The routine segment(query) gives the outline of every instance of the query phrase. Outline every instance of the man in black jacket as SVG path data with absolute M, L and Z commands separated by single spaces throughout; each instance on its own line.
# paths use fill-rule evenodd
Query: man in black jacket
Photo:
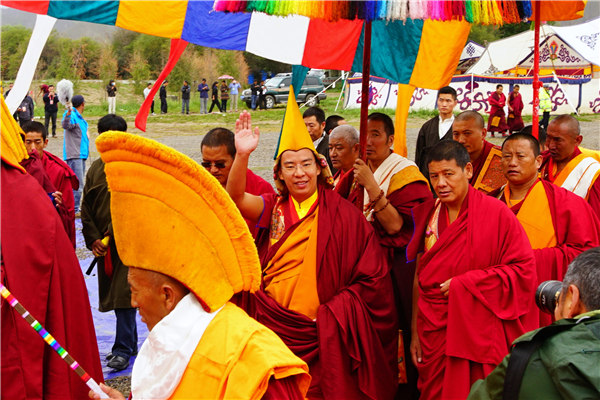
M 159 96 L 161 104 L 161 114 L 166 114 L 167 112 L 167 92 L 166 87 L 167 89 L 168 82 L 166 79 L 160 87 Z
M 181 89 L 182 97 L 182 106 L 181 111 L 182 115 L 184 112 L 189 115 L 189 108 L 190 98 L 191 88 L 189 85 L 188 81 L 184 80 L 183 85 Z
M 330 159 L 329 150 L 329 135 L 325 133 L 325 113 L 321 108 L 314 106 L 308 108 L 303 114 L 303 119 L 317 152 L 325 156 L 326 159 L 332 174 L 335 174 L 337 170 L 334 169 Z
M 56 122 L 58 107 L 58 98 L 55 93 L 53 85 L 48 85 L 48 93 L 44 94 L 43 98 L 45 113 L 45 127 L 48 133 L 50 120 L 52 121 L 52 137 L 56 137 Z

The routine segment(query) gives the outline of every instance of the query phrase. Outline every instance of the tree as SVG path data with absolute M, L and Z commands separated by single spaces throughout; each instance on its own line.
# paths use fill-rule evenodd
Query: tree
M 135 51 L 132 57 L 129 71 L 134 82 L 134 93 L 137 94 L 142 95 L 143 91 L 147 84 L 150 78 L 150 68 L 147 61 L 142 55 L 140 51 Z
M 112 46 L 108 45 L 103 45 L 100 50 L 100 58 L 98 62 L 98 75 L 100 79 L 107 82 L 111 79 L 116 79 L 118 70 L 118 63 L 115 55 L 113 51 Z
M 1 60 L 1 72 L 3 79 L 15 79 L 22 60 L 26 51 L 27 47 L 32 31 L 29 29 L 22 26 L 3 26 L 1 30 L 1 50 L 0 54 Z

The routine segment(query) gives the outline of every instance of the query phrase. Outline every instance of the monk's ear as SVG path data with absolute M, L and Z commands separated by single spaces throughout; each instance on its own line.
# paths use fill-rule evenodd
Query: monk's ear
M 543 160 L 543 156 L 542 155 L 538 155 L 535 159 L 535 165 L 537 170 L 539 171 L 540 168 Z
M 163 283 L 161 287 L 161 292 L 163 296 L 164 306 L 166 310 L 171 311 L 174 309 L 178 302 L 178 300 L 176 297 L 177 294 L 173 286 L 168 283 Z
M 472 178 L 473 174 L 473 167 L 471 162 L 468 162 L 464 168 L 465 174 L 469 180 Z
M 352 151 L 356 154 L 357 154 L 357 158 L 360 153 L 360 144 L 358 143 L 356 143 L 353 147 Z
M 484 126 L 484 128 L 482 128 L 482 138 L 485 139 L 487 135 L 487 130 Z
M 581 144 L 583 137 L 582 135 L 578 135 L 575 139 L 576 145 L 579 146 Z

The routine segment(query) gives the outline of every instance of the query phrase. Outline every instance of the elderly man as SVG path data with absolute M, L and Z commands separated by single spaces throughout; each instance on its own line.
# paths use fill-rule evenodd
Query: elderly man
M 509 399 L 534 400 L 541 399 L 600 399 L 600 374 L 598 350 L 600 346 L 600 298 L 598 289 L 600 285 L 600 247 L 585 251 L 572 261 L 563 280 L 554 314 L 557 321 L 551 325 L 526 334 L 515 341 L 513 350 L 491 374 L 484 380 L 477 381 L 472 388 L 468 400 Z
M 587 200 L 594 211 L 600 217 L 600 170 L 600 162 L 593 158 L 582 153 L 579 147 L 583 139 L 577 119 L 569 115 L 562 115 L 553 119 L 548 126 L 546 141 L 546 147 L 548 151 L 543 154 L 543 161 L 541 169 L 542 178 L 568 190 Z
M 235 141 L 233 132 L 225 128 L 214 128 L 205 135 L 201 143 L 202 160 L 201 165 L 212 175 L 216 178 L 223 187 L 226 187 L 231 167 L 236 154 Z M 259 176 L 255 174 L 248 168 L 246 174 L 246 187 L 245 191 L 251 194 L 259 196 L 263 194 L 274 194 L 273 186 Z M 249 228 L 253 236 L 256 236 L 258 229 L 250 220 L 246 220 Z
M 357 130 L 350 125 L 340 125 L 333 129 L 329 135 L 329 154 L 333 167 L 338 171 L 333 175 L 335 187 L 346 174 L 353 174 L 353 168 L 355 160 L 359 157 L 359 134 Z
M 414 207 L 432 198 L 428 183 L 419 170 L 415 163 L 393 152 L 391 148 L 394 141 L 394 125 L 390 117 L 382 113 L 372 113 L 368 118 L 366 147 L 367 163 L 357 158 L 354 167 L 354 184 L 347 198 L 363 211 L 366 219 L 371 223 L 387 253 L 388 261 L 392 269 L 396 303 L 404 352 L 408 355 L 410 340 L 410 329 L 412 306 L 412 281 L 415 269 L 415 263 L 407 263 L 405 249 L 413 234 L 414 227 L 411 212 Z M 403 362 L 400 366 L 401 374 L 399 390 L 402 398 L 417 398 L 416 387 L 416 371 L 413 365 Z M 349 179 L 345 179 L 340 185 L 340 193 L 345 193 L 343 187 L 348 185 Z M 358 204 L 360 191 L 363 191 L 364 204 Z
M 430 151 L 429 178 L 439 198 L 414 207 L 415 233 L 407 249 L 409 259 L 418 258 L 414 282 L 411 356 L 418 369 L 421 400 L 466 398 L 472 383 L 490 373 L 508 352 L 512 341 L 527 331 L 537 327 L 537 317 L 532 311 L 536 280 L 535 259 L 525 232 L 512 212 L 500 202 L 474 189 L 469 183 L 473 169 L 466 148 L 454 141 L 441 141 Z
M 473 171 L 469 182 L 475 189 L 488 194 L 506 183 L 501 167 L 501 153 L 500 148 L 485 140 L 486 134 L 483 117 L 478 113 L 474 111 L 464 111 L 456 117 L 452 127 L 453 139 L 463 145 L 468 150 Z
M 255 196 L 244 192 L 246 171 L 249 157 L 258 145 L 259 128 L 252 130 L 250 115 L 244 111 L 236 123 L 236 155 L 227 185 L 228 191 L 244 217 L 257 222 L 261 229 L 256 241 L 262 263 L 263 275 L 262 289 L 250 298 L 249 308 L 255 311 L 253 316 L 276 332 L 293 351 L 308 363 L 313 380 L 307 397 L 330 399 L 394 398 L 397 382 L 397 337 L 396 315 L 388 264 L 374 232 L 358 210 L 331 189 L 332 180 L 325 158 L 316 151 L 305 127 L 291 89 L 274 169 L 275 183 L 281 195 Z
M 132 395 L 134 399 L 217 399 L 304 398 L 310 380 L 305 363 L 294 355 L 273 332 L 258 323 L 229 301 L 233 294 L 242 290 L 257 290 L 260 283 L 259 261 L 246 225 L 221 185 L 191 159 L 165 146 L 151 140 L 121 132 L 105 132 L 96 140 L 97 147 L 105 164 L 106 177 L 111 191 L 112 222 L 116 245 L 124 264 L 130 266 L 128 278 L 131 288 L 131 306 L 138 309 L 150 332 L 140 351 L 132 371 Z M 112 398 L 122 398 L 116 390 L 101 386 Z M 90 393 L 92 397 L 99 398 L 98 394 Z
M 562 280 L 568 265 L 577 255 L 586 250 L 600 245 L 600 222 L 589 205 L 584 200 L 572 193 L 548 182 L 539 179 L 538 170 L 542 161 L 537 140 L 531 135 L 517 133 L 507 137 L 502 146 L 502 169 L 509 183 L 494 194 L 512 210 L 523 227 L 533 248 L 536 259 L 538 283 L 548 280 Z M 539 313 L 541 327 L 552 322 L 549 314 Z

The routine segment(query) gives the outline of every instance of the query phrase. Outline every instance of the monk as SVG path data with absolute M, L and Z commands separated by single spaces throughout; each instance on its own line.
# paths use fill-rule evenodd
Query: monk
M 337 171 L 333 176 L 335 188 L 345 174 L 353 174 L 353 166 L 355 161 L 359 156 L 359 133 L 352 125 L 343 124 L 333 128 L 329 134 L 329 155 L 333 166 Z
M 354 179 L 351 191 L 347 198 L 364 211 L 365 218 L 372 224 L 387 254 L 392 271 L 396 304 L 398 312 L 400 333 L 402 340 L 401 353 L 408 354 L 410 341 L 410 329 L 412 306 L 412 281 L 414 277 L 415 263 L 406 263 L 406 246 L 412 237 L 414 228 L 411 210 L 417 205 L 432 198 L 428 182 L 413 162 L 393 152 L 391 148 L 394 142 L 394 124 L 390 117 L 382 113 L 372 113 L 368 118 L 366 148 L 367 162 L 357 159 L 354 164 Z M 417 374 L 415 367 L 409 363 L 403 362 L 399 363 L 400 371 L 400 397 L 407 399 L 419 397 L 416 387 Z M 359 190 L 364 192 L 364 204 L 358 204 Z M 340 186 L 340 193 L 344 196 L 343 186 L 350 186 L 344 181 Z
M 600 222 L 591 208 L 583 199 L 572 193 L 539 178 L 538 170 L 542 161 L 537 140 L 533 136 L 520 133 L 516 133 L 506 139 L 502 146 L 503 157 L 502 161 L 503 171 L 509 183 L 494 194 L 511 209 L 523 227 L 533 248 L 536 260 L 538 284 L 548 280 L 562 280 L 569 264 L 576 256 L 586 250 L 600 245 Z M 538 310 L 540 326 L 549 325 L 552 321 L 551 316 Z
M 537 315 L 532 312 L 536 280 L 534 255 L 526 235 L 514 214 L 500 202 L 476 190 L 468 183 L 473 171 L 468 152 L 456 141 L 442 141 L 431 150 L 429 166 L 430 178 L 438 197 L 414 208 L 415 233 L 407 249 L 409 260 L 418 257 L 414 286 L 411 356 L 418 369 L 421 399 L 465 399 L 472 383 L 490 373 L 509 351 L 511 342 L 525 332 L 537 327 Z
M 524 125 L 522 117 L 522 112 L 524 105 L 521 94 L 519 93 L 520 87 L 519 85 L 515 85 L 512 92 L 509 94 L 508 101 L 508 106 L 509 112 L 507 120 L 508 128 L 509 132 L 512 133 L 517 132 L 524 128 Z
M 503 85 L 499 84 L 496 87 L 496 91 L 490 94 L 488 98 L 488 102 L 490 106 L 488 125 L 487 129 L 493 138 L 495 133 L 501 133 L 503 137 L 506 136 L 506 132 L 509 128 L 506 123 L 505 113 L 504 108 L 506 104 L 506 97 L 503 93 Z
M 201 165 L 220 182 L 223 187 L 226 187 L 229 174 L 235 155 L 235 146 L 234 133 L 226 128 L 217 127 L 212 129 L 206 134 L 202 140 L 201 145 L 202 160 Z M 262 178 L 254 173 L 251 169 L 247 169 L 246 182 L 246 192 L 256 195 L 260 195 L 264 193 L 275 194 L 272 186 Z M 248 226 L 253 236 L 256 236 L 258 229 L 254 224 L 247 220 Z
M 75 251 L 47 194 L 35 179 L 29 175 L 19 163 L 27 154 L 22 138 L 23 134 L 7 108 L 2 97 L 1 161 L 1 245 L 2 261 L 0 271 L 0 280 L 24 306 L 97 382 L 103 382 L 103 377 L 87 290 Z M 87 386 L 61 358 L 16 311 L 2 299 L 1 314 L 1 398 L 14 400 L 37 399 L 84 399 L 88 392 Z
M 306 364 L 292 353 L 274 333 L 251 318 L 229 300 L 235 292 L 258 289 L 260 282 L 259 260 L 248 228 L 223 188 L 207 171 L 188 157 L 152 140 L 122 132 L 108 131 L 99 136 L 95 143 L 105 164 L 106 177 L 111 193 L 112 226 L 116 245 L 123 263 L 129 267 L 128 278 L 131 289 L 131 307 L 137 308 L 150 333 L 140 350 L 133 367 L 131 385 L 133 399 L 304 399 L 310 380 Z M 119 392 L 104 385 L 101 389 L 113 398 L 124 399 Z M 90 397 L 99 398 L 98 394 L 90 392 Z
M 583 198 L 588 202 L 596 214 L 600 217 L 600 171 L 600 163 L 594 158 L 582 153 L 579 147 L 583 138 L 580 131 L 579 123 L 575 117 L 568 115 L 561 115 L 553 119 L 548 126 L 546 140 L 547 152 L 543 153 L 543 160 L 541 170 L 542 179 L 547 180 L 574 193 Z
M 486 134 L 483 117 L 478 113 L 474 111 L 464 111 L 456 117 L 452 127 L 454 140 L 462 144 L 468 151 L 473 170 L 469 183 L 477 190 L 487 194 L 506 183 L 506 180 L 502 174 L 501 161 L 501 152 L 500 148 L 485 140 Z
M 258 146 L 259 129 L 252 130 L 250 114 L 243 112 L 236 124 L 236 156 L 230 174 L 227 189 L 244 217 L 257 221 L 261 229 L 256 241 L 261 260 L 263 275 L 262 285 L 246 306 L 257 320 L 276 332 L 293 352 L 308 363 L 313 380 L 307 397 L 318 399 L 393 399 L 397 385 L 397 328 L 392 286 L 387 260 L 373 229 L 355 207 L 330 189 L 332 182 L 326 159 L 315 151 L 291 89 L 274 170 L 275 182 L 281 196 L 254 196 L 244 192 L 244 178 L 249 156 Z
M 23 126 L 23 130 L 25 134 L 25 144 L 29 151 L 35 150 L 44 168 L 44 169 L 56 191 L 61 192 L 61 202 L 65 212 L 59 211 L 64 221 L 64 226 L 69 238 L 75 247 L 76 241 L 74 201 L 73 190 L 77 190 L 79 186 L 79 182 L 77 177 L 68 165 L 60 158 L 45 150 L 48 144 L 47 132 L 46 127 L 42 123 L 35 121 L 30 121 Z

